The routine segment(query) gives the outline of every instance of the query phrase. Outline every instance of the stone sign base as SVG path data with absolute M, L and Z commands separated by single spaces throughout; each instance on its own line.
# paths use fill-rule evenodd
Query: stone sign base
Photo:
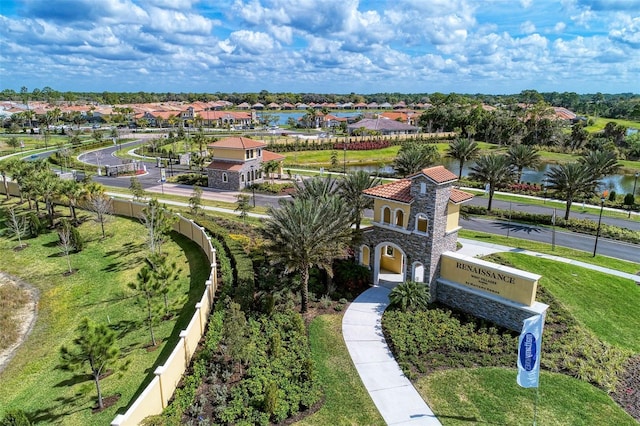
M 516 302 L 441 278 L 437 278 L 437 301 L 444 304 L 487 320 L 499 325 L 518 332 L 522 331 L 522 326 L 524 319 L 539 314 L 544 314 L 548 308 L 548 305 L 539 302 L 535 302 L 530 306 Z

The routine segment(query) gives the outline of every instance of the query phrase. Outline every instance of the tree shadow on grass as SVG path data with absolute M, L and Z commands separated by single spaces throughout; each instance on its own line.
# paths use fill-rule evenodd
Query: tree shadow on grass
M 58 404 L 54 404 L 50 407 L 33 411 L 28 413 L 28 417 L 32 424 L 50 424 L 55 423 L 59 420 L 75 413 L 85 410 L 87 407 L 77 406 L 77 402 L 85 395 L 78 391 L 73 397 L 59 397 L 53 400 Z M 59 411 L 55 409 L 60 407 Z M 55 410 L 59 412 L 54 414 Z
M 145 242 L 138 243 L 134 242 L 130 242 L 125 244 L 119 249 L 106 252 L 105 255 L 110 257 L 113 256 L 128 256 L 132 254 L 137 253 L 143 250 L 146 246 Z
M 206 279 L 208 279 L 209 267 L 209 262 L 205 254 L 196 244 L 185 237 L 175 232 L 171 232 L 171 237 L 180 247 L 184 252 L 187 258 L 190 282 L 189 286 L 188 299 L 180 312 L 170 335 L 166 340 L 165 344 L 153 365 L 146 370 L 147 376 L 128 402 L 126 406 L 121 407 L 115 414 L 124 414 L 133 401 L 140 395 L 155 376 L 153 373 L 157 367 L 164 365 L 179 340 L 180 331 L 186 328 L 195 311 L 195 305 L 200 299 L 204 292 Z

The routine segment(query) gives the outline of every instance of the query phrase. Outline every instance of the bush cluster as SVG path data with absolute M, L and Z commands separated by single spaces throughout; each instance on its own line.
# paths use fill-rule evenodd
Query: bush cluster
M 206 365 L 205 378 L 200 390 L 200 394 L 185 412 L 181 424 L 200 424 L 204 421 L 216 424 L 245 424 L 266 425 L 280 422 L 304 409 L 309 408 L 320 399 L 321 392 L 317 383 L 304 324 L 301 316 L 293 311 L 274 312 L 270 315 L 258 314 L 247 318 L 236 303 L 228 302 L 224 314 L 221 344 Z
M 334 144 L 333 149 L 336 150 L 373 150 L 386 148 L 392 145 L 390 141 L 386 140 L 377 140 L 373 141 L 364 141 L 345 143 L 338 143 Z
M 180 174 L 174 177 L 169 178 L 169 182 L 175 182 L 180 184 L 204 187 L 206 188 L 208 185 L 208 177 L 205 175 L 194 173 L 189 173 L 187 174 Z

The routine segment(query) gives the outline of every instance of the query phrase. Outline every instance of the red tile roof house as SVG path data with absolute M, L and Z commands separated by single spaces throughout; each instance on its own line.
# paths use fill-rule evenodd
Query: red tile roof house
M 213 151 L 213 160 L 207 167 L 208 181 L 208 187 L 224 190 L 239 191 L 252 185 L 264 182 L 262 167 L 263 163 L 274 160 L 280 162 L 280 170 L 278 174 L 282 174 L 281 165 L 285 157 L 263 149 L 268 145 L 264 142 L 242 137 L 232 137 L 208 144 L 208 149 Z

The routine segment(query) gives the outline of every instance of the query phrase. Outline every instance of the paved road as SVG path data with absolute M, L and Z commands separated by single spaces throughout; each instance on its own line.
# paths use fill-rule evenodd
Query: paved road
M 508 222 L 509 221 L 491 220 L 479 218 L 473 218 L 466 220 L 461 218 L 460 225 L 465 229 L 529 240 L 552 244 L 553 232 L 552 228 Z M 640 263 L 640 245 L 612 240 L 600 237 L 597 246 L 597 254 Z M 563 231 L 559 228 L 555 229 L 555 245 L 566 247 L 593 253 L 595 244 L 595 236 Z
M 470 220 L 461 220 L 460 224 L 466 229 L 481 231 L 489 233 L 507 235 L 551 244 L 553 231 L 549 228 L 530 225 L 512 224 L 503 221 L 475 218 Z M 155 166 L 155 162 L 146 162 L 148 174 L 137 177 L 144 188 L 150 192 L 178 195 L 189 197 L 192 192 L 192 186 L 160 183 L 160 169 Z M 600 237 L 598 241 L 597 253 L 603 255 L 640 263 L 640 246 L 607 239 Z M 116 151 L 122 149 L 131 150 L 134 146 L 144 143 L 148 135 L 140 134 L 141 139 L 120 145 L 103 148 L 97 156 L 94 151 L 79 155 L 79 160 L 94 164 L 118 164 L 122 161 L 114 155 Z M 555 230 L 555 245 L 593 252 L 596 237 L 582 234 Z M 554 208 L 550 206 L 539 206 L 516 202 L 501 201 L 493 199 L 493 208 L 518 210 L 552 215 Z M 235 203 L 239 192 L 214 190 L 204 187 L 203 198 Z M 640 231 L 640 217 L 636 215 L 630 220 L 603 216 L 602 223 Z M 126 177 L 121 178 L 97 177 L 93 179 L 106 185 L 127 189 L 130 183 L 130 178 Z M 256 205 L 277 207 L 279 200 L 287 197 L 275 197 L 256 193 L 253 199 Z M 571 217 L 598 221 L 598 214 L 572 212 Z M 477 196 L 469 204 L 487 206 L 487 197 Z M 558 215 L 564 215 L 564 208 L 556 208 Z M 364 215 L 372 216 L 370 211 Z M 174 172 L 180 168 L 176 167 Z

